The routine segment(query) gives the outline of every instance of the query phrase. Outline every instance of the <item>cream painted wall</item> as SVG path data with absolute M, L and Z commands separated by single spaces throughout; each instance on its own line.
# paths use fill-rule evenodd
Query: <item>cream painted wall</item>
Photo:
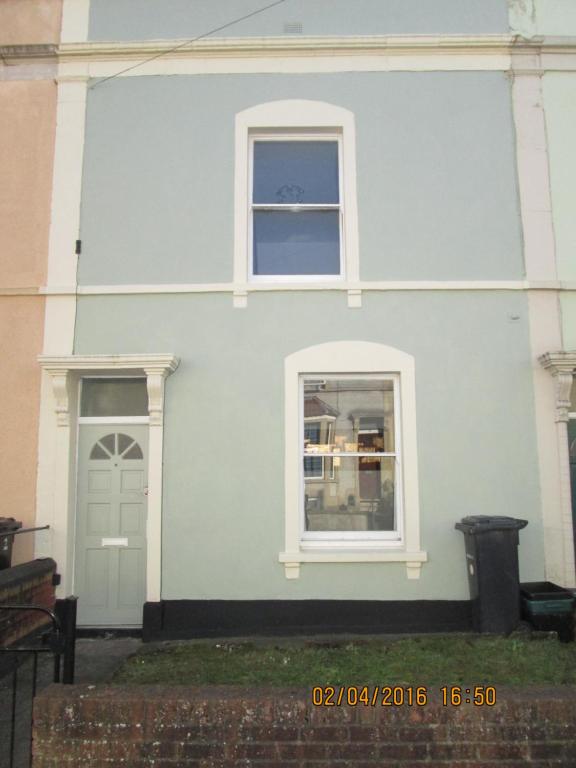
M 47 260 L 56 112 L 55 61 L 27 65 L 19 61 L 17 80 L 10 70 L 5 79 L 1 76 L 11 65 L 8 59 L 0 73 L 0 376 L 4 387 L 0 402 L 0 422 L 3 428 L 0 443 L 0 484 L 3 494 L 1 515 L 15 518 L 30 526 L 35 519 L 38 428 L 40 391 L 40 371 L 36 359 L 42 348 L 45 300 L 37 294 L 38 287 L 45 283 Z M 62 0 L 0 0 L 0 46 L 54 43 L 59 40 Z M 33 535 L 16 537 L 13 563 L 24 562 L 33 557 Z
M 563 346 L 565 350 L 576 350 L 576 292 L 562 294 L 560 303 L 562 315 L 563 339 Z

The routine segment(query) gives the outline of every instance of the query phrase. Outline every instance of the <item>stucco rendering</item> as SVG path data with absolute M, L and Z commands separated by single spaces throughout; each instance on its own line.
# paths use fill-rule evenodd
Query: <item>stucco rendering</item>
M 350 109 L 356 117 L 359 232 L 361 247 L 360 278 L 366 280 L 506 280 L 523 278 L 518 203 L 514 170 L 514 145 L 509 80 L 501 73 L 343 73 L 327 75 L 241 75 L 150 78 L 109 82 L 88 92 L 81 231 L 84 252 L 79 264 L 79 284 L 96 285 L 129 283 L 224 282 L 232 281 L 233 224 L 234 114 L 263 101 L 298 98 L 324 101 Z M 469 138 L 481 121 L 484 128 L 472 143 Z
M 44 298 L 37 293 L 46 280 L 56 110 L 55 57 L 53 46 L 58 40 L 61 20 L 61 1 L 55 0 L 14 2 L 7 0 L 0 5 L 0 46 L 2 50 L 0 69 L 0 165 L 3 181 L 0 188 L 0 352 L 4 391 L 0 408 L 3 435 L 0 444 L 0 483 L 4 491 L 3 516 L 14 517 L 28 527 L 35 522 L 40 378 L 36 357 L 43 348 Z M 16 536 L 13 560 L 17 563 L 31 559 L 34 545 L 33 536 Z
M 353 6 L 344 0 L 293 0 L 288 5 L 272 8 L 264 15 L 249 18 L 234 25 L 233 29 L 222 30 L 221 35 L 242 36 L 270 36 L 302 32 L 308 35 L 362 35 L 504 33 L 508 31 L 508 15 L 505 0 L 438 0 L 432 10 L 427 0 L 356 0 Z M 137 40 L 194 37 L 226 24 L 232 20 L 253 13 L 259 6 L 248 0 L 236 0 L 232 3 L 215 3 L 205 0 L 196 1 L 193 8 L 184 0 L 167 0 L 160 7 L 152 0 L 116 0 L 112 13 L 106 0 L 91 0 L 89 40 Z
M 0 6 L 0 19 L 1 41 L 2 45 L 56 44 L 59 40 L 62 16 L 62 0 L 4 0 Z
M 576 31 L 576 9 L 571 0 L 508 0 L 510 8 L 510 26 L 512 31 L 520 33 L 527 37 L 535 35 L 548 35 L 559 36 L 574 35 Z
M 543 88 L 546 110 L 546 121 L 550 150 L 550 177 L 554 216 L 554 227 L 557 252 L 558 274 L 560 280 L 570 283 L 576 282 L 576 226 L 573 203 L 576 190 L 576 149 L 573 138 L 576 127 L 576 73 L 548 73 L 544 79 Z M 576 294 L 572 292 L 560 296 L 564 350 L 576 350 Z
M 459 576 L 465 568 L 463 546 L 453 523 L 466 514 L 512 515 L 531 520 L 522 538 L 522 572 L 527 581 L 543 579 L 542 534 L 538 511 L 539 486 L 532 420 L 532 394 L 525 363 L 529 349 L 524 298 L 513 294 L 425 294 L 414 297 L 405 293 L 367 297 L 360 313 L 351 312 L 340 297 L 298 293 L 258 295 L 240 317 L 225 297 L 83 297 L 78 306 L 76 352 L 81 355 L 145 350 L 152 343 L 156 349 L 177 349 L 182 359 L 177 372 L 168 379 L 166 387 L 163 528 L 163 595 L 168 599 L 241 599 L 248 593 L 256 599 L 337 598 L 357 599 L 466 598 L 468 586 Z M 408 582 L 402 564 L 305 565 L 298 583 L 287 582 L 276 558 L 283 548 L 284 514 L 283 442 L 282 383 L 284 357 L 301 348 L 336 339 L 378 341 L 413 353 L 417 362 L 417 403 L 422 542 L 430 557 L 419 582 Z M 224 440 L 216 474 L 211 445 L 216 434 Z M 140 318 L 146 315 L 151 335 L 142 336 Z

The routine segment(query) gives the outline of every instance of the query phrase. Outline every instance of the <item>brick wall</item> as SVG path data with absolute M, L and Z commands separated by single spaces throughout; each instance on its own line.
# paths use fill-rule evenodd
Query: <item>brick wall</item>
M 34 604 L 53 610 L 55 602 L 55 595 L 54 578 L 56 571 L 56 564 L 54 560 L 48 558 L 33 561 L 4 570 L 0 570 L 0 647 L 12 644 L 41 626 L 47 624 L 47 616 L 38 612 L 19 612 L 2 610 L 2 604 Z
M 488 709 L 471 706 L 444 708 L 435 690 L 426 707 L 367 707 L 313 708 L 309 691 L 278 689 L 132 687 L 52 686 L 37 697 L 34 710 L 34 768 L 124 766 L 132 768 L 300 768 L 373 768 L 384 765 L 393 768 L 477 768 L 495 766 L 518 768 L 528 765 L 540 768 L 576 767 L 576 688 L 538 689 L 521 692 L 499 690 L 497 705 Z

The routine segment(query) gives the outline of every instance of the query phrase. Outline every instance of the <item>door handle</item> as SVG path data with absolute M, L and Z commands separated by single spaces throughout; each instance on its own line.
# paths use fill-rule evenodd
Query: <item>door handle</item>
M 143 495 L 148 496 L 148 486 L 146 486 L 143 491 Z

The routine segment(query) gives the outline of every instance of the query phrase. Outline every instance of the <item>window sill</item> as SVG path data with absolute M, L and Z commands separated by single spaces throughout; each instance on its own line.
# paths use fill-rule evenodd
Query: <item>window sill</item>
M 343 276 L 327 276 L 298 278 L 277 276 L 274 280 L 268 276 L 259 276 L 257 277 L 250 277 L 248 282 L 235 284 L 233 288 L 233 307 L 241 309 L 247 307 L 248 296 L 249 292 L 268 291 L 347 291 L 349 308 L 362 308 L 362 289 L 358 288 L 356 283 L 347 282 Z
M 285 575 L 287 579 L 297 579 L 300 575 L 300 563 L 381 563 L 392 562 L 397 563 L 402 562 L 406 564 L 407 578 L 412 579 L 419 579 L 422 563 L 427 561 L 428 557 L 425 551 L 408 552 L 404 550 L 396 550 L 380 548 L 367 550 L 350 548 L 345 550 L 335 549 L 331 550 L 323 549 L 292 552 L 280 552 L 279 557 L 279 562 L 283 563 L 285 568 Z

